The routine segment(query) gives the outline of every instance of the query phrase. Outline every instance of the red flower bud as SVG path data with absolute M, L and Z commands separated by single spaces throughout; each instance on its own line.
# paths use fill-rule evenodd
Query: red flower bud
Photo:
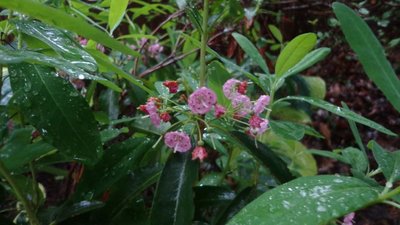
M 245 95 L 247 90 L 247 81 L 243 81 L 239 84 L 238 88 L 238 92 L 241 94 Z
M 165 81 L 164 80 L 163 85 L 168 88 L 170 93 L 177 93 L 179 84 L 178 83 L 177 81 Z
M 201 146 L 198 146 L 193 150 L 192 155 L 192 160 L 194 160 L 198 158 L 201 162 L 208 156 L 207 152 L 205 148 Z
M 164 112 L 160 114 L 160 118 L 165 122 L 166 122 L 170 121 L 171 117 L 167 112 Z

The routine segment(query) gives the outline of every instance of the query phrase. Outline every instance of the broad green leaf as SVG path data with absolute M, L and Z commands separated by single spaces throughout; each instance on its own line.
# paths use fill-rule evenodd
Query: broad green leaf
M 257 63 L 264 72 L 265 73 L 268 75 L 270 74 L 268 67 L 266 63 L 261 55 L 257 49 L 251 42 L 250 40 L 249 40 L 244 36 L 238 33 L 233 33 L 232 35 L 241 47 L 249 56 L 252 60 Z
M 301 96 L 289 96 L 279 100 L 294 100 L 303 101 L 315 106 L 319 107 L 337 115 L 356 122 L 372 128 L 378 131 L 389 135 L 396 136 L 398 136 L 396 134 L 379 124 L 363 117 L 360 115 L 350 110 L 339 107 L 327 102 L 320 99 L 313 98 Z
M 274 25 L 270 24 L 272 25 L 268 25 L 268 29 L 270 30 L 272 34 L 276 39 L 276 41 L 277 39 L 279 43 L 283 43 L 283 38 L 282 34 L 278 28 Z
M 192 160 L 190 151 L 185 153 L 174 153 L 171 155 L 164 168 L 157 186 L 156 192 L 154 197 L 153 204 L 151 211 L 150 224 L 153 225 L 184 225 L 191 224 L 194 212 L 193 197 L 193 193 L 192 186 L 197 177 L 198 169 L 198 163 Z
M 83 200 L 91 200 L 106 191 L 115 183 L 124 176 L 126 176 L 130 170 L 138 168 L 141 159 L 142 159 L 153 143 L 153 140 L 146 138 L 138 138 L 134 139 L 129 139 L 121 143 L 113 145 L 105 152 L 104 157 L 92 168 L 85 170 L 85 173 L 80 182 L 80 184 L 76 193 L 76 199 Z
M 299 73 L 312 66 L 318 62 L 324 59 L 330 52 L 330 48 L 322 47 L 324 48 L 319 48 L 314 50 L 310 52 L 306 55 L 298 62 L 292 67 L 287 70 L 282 76 L 282 78 L 285 78 Z
M 62 58 L 58 58 L 50 57 L 46 55 L 39 53 L 31 51 L 23 50 L 12 50 L 4 48 L 0 46 L 0 63 L 5 64 L 13 64 L 17 63 L 26 62 L 38 64 L 41 64 L 59 69 L 78 79 L 84 79 L 97 80 L 98 82 L 111 89 L 118 92 L 122 92 L 122 89 L 112 82 L 104 78 L 98 76 L 94 76 L 86 72 L 79 67 Z
M 134 56 L 139 56 L 139 54 L 126 46 L 115 40 L 105 33 L 96 28 L 85 21 L 79 18 L 70 15 L 63 11 L 59 9 L 53 8 L 39 2 L 32 0 L 15 0 L 11 1 L 5 0 L 0 0 L 0 5 L 1 7 L 16 11 L 30 16 L 36 19 L 38 19 L 48 24 L 74 32 L 88 39 L 91 39 L 108 47 L 126 54 Z
M 384 149 L 376 142 L 372 140 L 368 143 L 368 147 L 372 150 L 374 157 L 382 171 L 387 180 L 388 181 L 392 183 L 397 181 L 400 180 L 400 151 L 390 152 L 389 152 Z
M 301 76 L 302 80 L 303 79 L 307 86 L 307 88 L 309 92 L 308 96 L 320 99 L 324 99 L 326 94 L 326 85 L 325 81 L 321 78 L 319 77 L 305 76 Z
M 43 218 L 42 221 L 46 224 L 57 224 L 69 219 L 100 208 L 104 206 L 104 203 L 99 201 L 81 201 L 79 202 L 75 202 L 73 203 L 67 202 L 61 206 L 57 207 L 52 207 L 45 209 L 45 211 L 41 213 Z
M 294 175 L 301 176 L 312 176 L 317 174 L 317 165 L 316 161 L 313 156 L 306 148 L 303 144 L 297 141 L 285 139 L 277 135 L 273 132 L 266 132 L 261 138 L 261 142 L 268 145 L 277 155 L 282 157 L 288 165 L 287 166 Z
M 306 33 L 300 35 L 296 37 L 291 41 L 287 44 L 278 57 L 275 68 L 275 74 L 279 77 L 283 76 L 288 70 L 294 66 L 299 62 L 306 56 L 308 52 L 310 52 L 315 45 L 317 40 L 317 36 L 313 33 Z
M 10 78 L 15 97 L 14 102 L 20 108 L 20 112 L 26 117 L 28 121 L 40 131 L 45 141 L 49 142 L 55 147 L 64 155 L 87 164 L 92 165 L 99 159 L 103 152 L 99 133 L 96 122 L 92 113 L 84 98 L 77 92 L 69 82 L 60 78 L 55 76 L 54 72 L 49 68 L 31 64 L 22 63 L 9 65 Z
M 21 167 L 50 152 L 55 149 L 54 147 L 42 141 L 32 143 L 32 135 L 33 129 L 27 128 L 22 129 L 18 129 L 13 132 L 7 142 L 0 150 L 0 159 L 8 169 L 12 171 L 14 170 L 21 169 Z
M 397 76 L 386 57 L 384 49 L 371 30 L 365 22 L 351 9 L 344 4 L 335 2 L 333 5 L 333 10 L 339 21 L 344 34 L 351 47 L 356 53 L 365 71 L 369 77 L 378 87 L 384 94 L 393 106 L 400 112 L 400 81 Z
M 366 170 L 369 162 L 368 161 L 364 156 L 361 150 L 355 148 L 349 147 L 345 149 L 341 151 L 341 153 L 347 164 L 348 164 L 354 169 L 360 172 L 364 173 Z
M 248 152 L 255 156 L 265 167 L 269 168 L 273 175 L 282 183 L 290 181 L 293 177 L 283 160 L 280 159 L 270 148 L 270 147 L 260 142 L 257 143 L 257 147 L 255 144 L 255 141 L 246 135 L 240 132 L 233 132 L 234 137 L 237 138 L 237 142 L 240 146 L 245 148 Z
M 78 43 L 69 36 L 66 32 L 38 21 L 32 20 L 16 20 L 13 21 L 16 25 L 19 31 L 36 38 L 40 40 L 48 45 L 71 63 L 76 66 L 89 71 L 93 72 L 97 70 L 96 62 L 91 55 L 86 52 Z
M 268 122 L 270 123 L 269 124 L 274 133 L 284 138 L 294 140 L 300 140 L 304 137 L 305 131 L 305 130 L 302 126 L 295 123 L 290 122 L 286 121 L 278 121 L 272 120 Z
M 124 15 L 128 5 L 129 1 L 130 0 L 111 0 L 109 12 L 108 23 L 110 31 L 110 33 L 114 33 L 112 32 L 117 28 L 121 21 Z
M 212 61 L 208 66 L 209 70 L 208 83 L 208 87 L 214 91 L 216 93 L 217 97 L 218 103 L 224 106 L 228 106 L 229 102 L 227 98 L 224 95 L 223 90 L 222 92 L 222 87 L 227 80 L 231 78 L 231 76 L 222 64 L 216 61 Z
M 327 224 L 332 220 L 367 206 L 377 200 L 380 192 L 357 178 L 328 175 L 321 175 L 323 176 L 302 177 L 268 191 L 249 204 L 244 208 L 231 220 L 226 224 L 231 225 L 268 225 L 272 224 L 277 225 L 300 224 L 314 225 Z
M 127 80 L 133 84 L 134 85 L 140 88 L 150 94 L 150 95 L 153 94 L 153 91 L 143 85 L 142 81 L 135 79 L 134 77 L 118 67 L 112 63 L 108 57 L 104 54 L 97 50 L 89 50 L 88 48 L 88 52 L 94 57 L 98 64 L 106 68 L 110 71 L 114 72 L 123 78 Z
M 285 120 L 300 123 L 309 123 L 311 122 L 311 118 L 310 117 L 305 111 L 288 106 L 282 106 L 276 107 L 274 103 L 271 115 L 272 116 L 275 118 L 280 118 L 278 119 Z
M 103 144 L 104 143 L 113 139 L 119 136 L 121 134 L 130 132 L 128 131 L 130 130 L 126 127 L 124 127 L 119 129 L 117 128 L 109 128 L 101 131 L 100 136 L 101 134 L 101 138 Z

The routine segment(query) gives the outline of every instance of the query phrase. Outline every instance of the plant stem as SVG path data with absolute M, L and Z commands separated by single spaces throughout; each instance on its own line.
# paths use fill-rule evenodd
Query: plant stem
M 10 173 L 4 165 L 2 161 L 0 161 L 0 173 L 6 180 L 10 185 L 14 192 L 18 200 L 21 202 L 25 209 L 29 218 L 29 221 L 31 225 L 40 225 L 40 224 L 33 209 L 32 209 L 31 205 L 27 199 L 24 196 L 21 190 L 13 179 Z
M 400 186 L 398 187 L 393 190 L 386 193 L 381 194 L 379 198 L 379 200 L 383 201 L 387 199 L 392 198 L 392 197 L 397 195 L 400 194 Z
M 0 100 L 2 97 L 2 93 L 3 79 L 3 67 L 4 66 L 0 65 Z
M 200 52 L 200 70 L 199 81 L 200 87 L 204 86 L 206 81 L 206 57 L 206 53 L 208 33 L 208 0 L 204 0 L 203 8 L 203 12 L 202 31 L 201 47 Z

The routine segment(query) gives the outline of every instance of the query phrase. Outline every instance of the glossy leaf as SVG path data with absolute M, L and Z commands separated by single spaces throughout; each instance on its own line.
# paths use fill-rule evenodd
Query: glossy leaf
M 319 48 L 312 51 L 307 54 L 296 64 L 292 67 L 287 70 L 282 76 L 284 78 L 297 74 L 312 66 L 318 62 L 324 59 L 330 52 L 330 48 L 322 47 L 324 48 Z
M 301 140 L 304 136 L 305 132 L 305 129 L 301 126 L 291 122 L 285 121 L 278 121 L 270 120 L 269 124 L 274 133 L 287 139 L 297 140 Z
M 20 108 L 21 112 L 28 120 L 33 125 L 40 131 L 45 141 L 49 142 L 59 150 L 62 154 L 79 161 L 89 164 L 94 164 L 100 157 L 102 153 L 102 147 L 99 132 L 93 115 L 85 100 L 73 87 L 69 82 L 55 76 L 54 72 L 49 68 L 36 65 L 22 63 L 9 65 L 10 76 L 11 82 L 15 97 L 15 104 Z
M 199 186 L 194 188 L 195 197 L 194 200 L 196 207 L 203 208 L 213 207 L 217 207 L 228 203 L 232 201 L 236 196 L 236 194 L 232 191 L 225 187 L 217 186 Z
M 238 143 L 253 155 L 259 160 L 260 160 L 265 167 L 269 168 L 274 176 L 278 178 L 281 183 L 284 183 L 293 179 L 293 177 L 286 165 L 268 146 L 259 142 L 256 144 L 259 146 L 255 146 L 255 140 L 251 139 L 246 135 L 240 132 L 233 132 L 234 137 L 236 137 Z
M 275 74 L 279 77 L 283 76 L 288 70 L 294 66 L 304 58 L 314 47 L 316 43 L 317 38 L 315 34 L 311 33 L 306 33 L 300 35 L 296 37 L 291 41 L 287 44 L 278 57 L 275 68 Z
M 59 207 L 55 208 L 49 208 L 45 210 L 48 211 L 43 214 L 46 215 L 46 216 L 45 221 L 46 219 L 47 224 L 57 224 L 71 218 L 76 217 L 83 214 L 100 208 L 104 206 L 104 203 L 99 201 L 81 201 L 79 202 L 71 203 L 67 203 Z
M 27 128 L 22 129 L 18 129 L 13 132 L 9 138 L 7 142 L 0 150 L 0 159 L 8 169 L 12 171 L 18 169 L 32 161 L 54 150 L 54 147 L 42 141 L 31 143 L 33 129 Z
M 76 194 L 77 199 L 82 200 L 90 200 L 95 197 L 97 197 L 109 188 L 120 179 L 128 174 L 128 171 L 138 168 L 140 162 L 153 143 L 152 139 L 146 138 L 138 138 L 134 139 L 129 139 L 121 143 L 111 146 L 105 153 L 103 158 L 97 163 L 95 167 L 86 170 Z
M 388 181 L 392 183 L 396 181 L 400 180 L 400 151 L 390 152 L 387 151 L 381 147 L 378 143 L 374 141 L 370 141 L 367 146 L 372 150 L 374 157 L 382 171 L 384 175 L 387 180 Z
M 302 177 L 268 191 L 249 204 L 236 215 L 227 225 L 266 225 L 273 224 L 277 225 L 298 224 L 317 225 L 322 224 L 326 224 L 332 220 L 367 206 L 377 200 L 379 195 L 379 191 L 360 180 L 355 178 L 327 175 L 323 176 Z
M 109 12 L 108 23 L 110 31 L 110 33 L 114 33 L 112 32 L 117 28 L 121 21 L 124 15 L 128 5 L 129 1 L 130 0 L 111 0 Z
M 307 94 L 311 97 L 322 99 L 324 99 L 326 95 L 326 85 L 325 81 L 321 78 L 320 77 L 306 76 L 300 76 L 306 84 L 309 94 Z
M 5 64 L 13 64 L 17 63 L 26 62 L 40 64 L 52 67 L 55 67 L 61 70 L 78 79 L 85 79 L 96 80 L 106 86 L 113 90 L 118 92 L 122 92 L 122 89 L 116 85 L 112 82 L 104 78 L 92 75 L 86 72 L 82 69 L 66 60 L 62 58 L 55 58 L 39 53 L 31 51 L 23 50 L 12 50 L 0 47 L 0 63 Z
M 38 21 L 32 20 L 15 20 L 14 22 L 19 31 L 36 38 L 40 40 L 48 45 L 71 63 L 76 66 L 85 70 L 93 72 L 97 70 L 97 66 L 95 61 L 92 56 L 85 51 L 78 43 L 69 36 L 66 32 Z
M 390 63 L 387 59 L 385 54 L 384 49 L 369 27 L 352 9 L 341 3 L 337 2 L 333 4 L 333 10 L 335 14 L 340 22 L 342 30 L 347 40 L 351 47 L 356 53 L 364 69 L 368 76 L 378 87 L 384 94 L 393 106 L 400 112 L 400 81 Z
M 191 224 L 194 212 L 193 199 L 193 193 L 192 186 L 197 177 L 198 163 L 191 159 L 191 152 L 184 153 L 176 153 L 171 155 L 164 168 L 159 181 L 153 202 L 153 206 L 151 210 L 150 225 L 184 225 Z
M 235 39 L 237 42 L 250 58 L 256 62 L 257 64 L 264 72 L 265 73 L 269 75 L 269 70 L 267 65 L 263 58 L 257 49 L 251 42 L 250 40 L 249 40 L 244 36 L 238 33 L 233 33 L 232 35 Z
M 334 105 L 325 101 L 319 99 L 301 96 L 291 96 L 281 99 L 282 100 L 294 100 L 303 101 L 315 106 L 319 107 L 337 115 L 356 122 L 372 128 L 377 130 L 378 131 L 389 135 L 396 136 L 398 136 L 396 134 L 381 125 L 363 117 L 360 115 L 352 111 Z
M 91 39 L 95 41 L 113 49 L 129 55 L 135 56 L 139 56 L 138 52 L 131 50 L 131 49 L 115 40 L 105 33 L 96 28 L 85 21 L 79 18 L 70 15 L 63 11 L 59 9 L 53 8 L 42 3 L 32 0 L 15 0 L 11 1 L 5 0 L 1 0 L 0 5 L 1 7 L 16 11 L 30 16 L 33 18 L 38 19 L 48 24 L 74 32 L 88 39 Z
M 358 149 L 350 147 L 347 148 L 341 151 L 341 153 L 347 164 L 351 165 L 352 168 L 360 172 L 365 172 L 367 168 L 369 162 L 368 161 L 364 156 L 362 152 Z

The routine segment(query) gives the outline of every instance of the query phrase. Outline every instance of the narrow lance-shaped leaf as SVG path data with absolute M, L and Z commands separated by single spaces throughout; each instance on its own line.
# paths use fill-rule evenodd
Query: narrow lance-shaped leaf
M 231 220 L 226 224 L 231 225 L 268 225 L 272 224 L 276 225 L 299 224 L 315 225 L 326 224 L 332 220 L 367 206 L 372 203 L 378 200 L 379 195 L 379 191 L 357 178 L 328 175 L 321 175 L 323 176 L 302 177 L 268 191 L 249 204 L 244 208 Z
M 275 68 L 275 74 L 279 77 L 281 76 L 305 57 L 307 53 L 311 51 L 311 49 L 315 46 L 317 38 L 314 33 L 306 33 L 298 36 L 288 43 L 286 47 L 282 51 L 278 57 Z
M 84 79 L 95 80 L 107 87 L 117 92 L 122 92 L 122 89 L 112 82 L 104 78 L 97 76 L 92 75 L 86 72 L 82 69 L 66 60 L 62 58 L 56 58 L 52 57 L 36 52 L 24 50 L 13 50 L 7 49 L 1 46 L 0 47 L 0 64 L 12 64 L 24 62 L 35 63 L 45 65 L 50 67 L 54 67 L 61 70 L 78 79 Z
M 32 20 L 16 20 L 12 22 L 17 26 L 18 30 L 26 34 L 34 37 L 40 40 L 48 45 L 66 59 L 76 66 L 81 68 L 92 72 L 96 71 L 97 67 L 96 63 L 92 56 L 88 53 L 75 41 L 69 36 L 66 32 L 38 21 Z
M 378 87 L 384 94 L 393 106 L 400 112 L 400 81 L 397 77 L 395 72 L 391 66 L 385 55 L 384 49 L 367 24 L 352 10 L 344 4 L 335 2 L 333 5 L 333 9 L 341 25 L 341 27 L 346 38 L 351 47 L 356 53 L 365 71 L 369 77 Z
M 109 14 L 108 20 L 108 24 L 110 29 L 110 33 L 114 33 L 112 32 L 117 28 L 120 23 L 122 19 L 125 14 L 125 11 L 128 5 L 129 1 L 130 0 L 111 0 Z
M 185 153 L 176 153 L 171 155 L 164 168 L 159 181 L 153 202 L 153 206 L 151 212 L 150 225 L 184 225 L 191 224 L 194 212 L 193 199 L 193 193 L 192 186 L 197 177 L 198 163 L 192 160 L 190 151 Z
M 70 158 L 89 164 L 93 164 L 99 159 L 102 154 L 102 146 L 99 133 L 96 122 L 92 113 L 84 98 L 77 92 L 69 82 L 56 76 L 50 68 L 31 64 L 22 63 L 9 65 L 10 76 L 12 88 L 14 92 L 14 103 L 19 107 L 21 112 L 28 120 L 33 125 L 40 131 L 45 141 L 49 142 L 59 150 L 64 155 Z
M 291 68 L 285 73 L 283 74 L 282 78 L 284 78 L 297 74 L 310 67 L 322 60 L 331 52 L 330 48 L 322 47 L 324 48 L 319 48 L 312 51 L 306 55 L 305 55 L 303 59 Z
M 250 58 L 256 62 L 264 72 L 265 73 L 269 75 L 270 73 L 268 67 L 263 58 L 260 54 L 256 47 L 252 44 L 250 40 L 249 40 L 244 36 L 238 33 L 233 33 L 232 35 L 244 51 L 248 54 Z
M 289 96 L 284 98 L 280 99 L 280 101 L 285 100 L 294 100 L 303 101 L 315 106 L 319 107 L 337 115 L 356 122 L 367 126 L 377 130 L 378 131 L 389 135 L 396 136 L 398 136 L 397 135 L 388 129 L 383 126 L 364 117 L 350 110 L 339 107 L 327 102 L 320 99 L 301 96 Z
M 91 39 L 95 41 L 113 49 L 129 55 L 135 56 L 139 56 L 139 54 L 131 49 L 112 38 L 110 36 L 89 24 L 85 21 L 79 18 L 72 16 L 61 10 L 51 7 L 39 2 L 31 0 L 0 0 L 0 6 L 8 9 L 17 11 L 49 24 L 74 32 L 88 39 Z

